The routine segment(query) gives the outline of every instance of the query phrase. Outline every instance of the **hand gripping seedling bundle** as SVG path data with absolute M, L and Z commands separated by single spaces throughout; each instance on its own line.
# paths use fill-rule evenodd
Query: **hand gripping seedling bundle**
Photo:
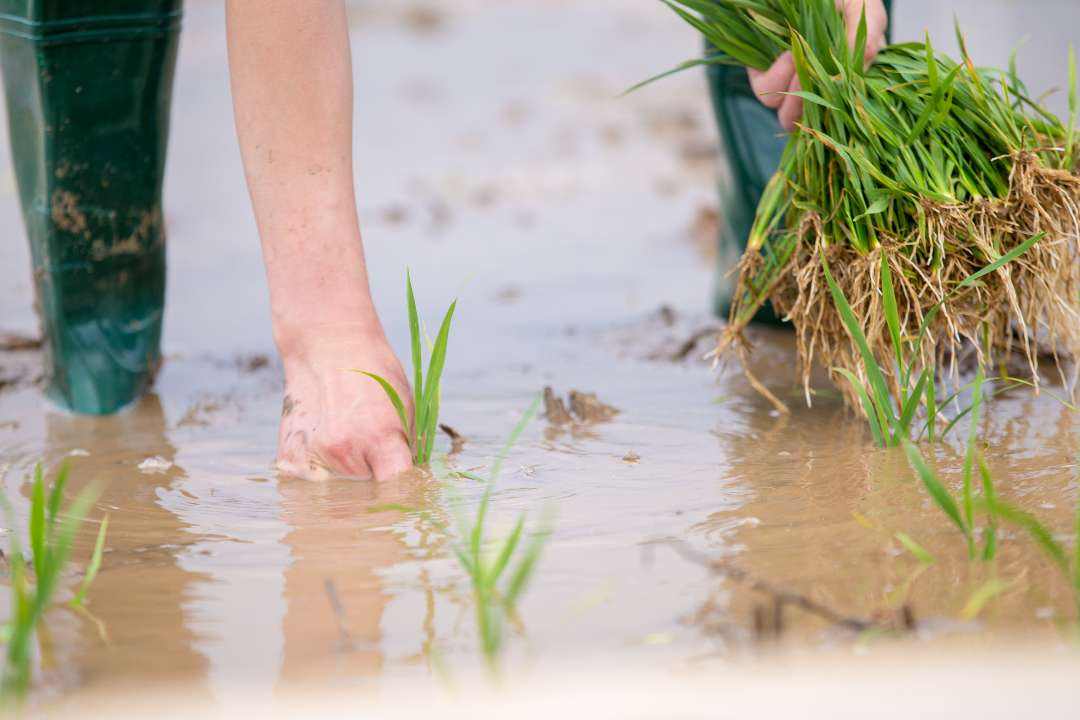
M 707 39 L 717 54 L 683 64 L 733 63 L 764 70 L 785 50 L 793 54 L 806 110 L 764 195 L 739 269 L 738 288 L 727 329 L 716 351 L 745 348 L 741 332 L 766 300 L 791 321 L 797 333 L 800 365 L 808 400 L 810 365 L 816 358 L 832 370 L 867 384 L 866 358 L 840 305 L 848 305 L 895 398 L 907 395 L 919 375 L 904 368 L 938 368 L 970 351 L 991 368 L 1010 353 L 1021 353 L 1036 385 L 1039 352 L 1052 352 L 1060 368 L 1066 357 L 1080 355 L 1080 192 L 1075 55 L 1070 52 L 1070 117 L 1067 125 L 1034 101 L 1012 67 L 1006 71 L 975 67 L 957 30 L 963 59 L 959 63 L 935 51 L 930 41 L 887 46 L 869 66 L 865 64 L 866 27 L 864 18 L 852 47 L 834 0 L 662 0 Z M 856 384 L 843 384 L 849 401 L 856 401 Z

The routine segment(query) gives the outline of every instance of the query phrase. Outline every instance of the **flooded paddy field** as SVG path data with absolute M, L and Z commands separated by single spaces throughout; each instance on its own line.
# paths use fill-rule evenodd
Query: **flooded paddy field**
M 1069 583 L 1026 533 L 1003 527 L 995 563 L 969 562 L 962 536 L 928 497 L 900 450 L 880 450 L 822 377 L 813 409 L 802 404 L 790 333 L 756 331 L 755 373 L 794 410 L 782 416 L 754 391 L 736 366 L 713 369 L 706 360 L 713 265 L 715 134 L 702 77 L 692 73 L 621 99 L 624 88 L 695 53 L 696 39 L 656 3 L 613 0 L 595 2 L 454 0 L 436 3 L 356 2 L 350 6 L 357 94 L 358 201 L 375 296 L 395 348 L 408 349 L 403 269 L 411 268 L 420 307 L 430 323 L 454 296 L 460 299 L 443 386 L 442 418 L 461 438 L 441 440 L 439 467 L 482 473 L 538 393 L 590 392 L 620 412 L 607 418 L 532 421 L 509 454 L 492 499 L 492 531 L 505 536 L 523 510 L 536 522 L 550 512 L 553 531 L 497 662 L 506 695 L 475 690 L 491 711 L 550 716 L 569 696 L 607 716 L 695 717 L 702 704 L 746 713 L 859 712 L 892 698 L 877 714 L 1035 713 L 1064 717 L 1077 700 L 1076 600 Z M 32 342 L 0 351 L 0 472 L 22 528 L 33 466 L 70 460 L 74 486 L 101 483 L 102 494 L 76 541 L 75 559 L 86 562 L 101 518 L 110 522 L 103 563 L 85 604 L 92 617 L 56 609 L 42 637 L 35 707 L 71 713 L 95 704 L 135 713 L 267 706 L 270 695 L 330 713 L 341 700 L 395 718 L 430 703 L 454 717 L 481 713 L 447 689 L 486 686 L 470 584 L 452 552 L 454 512 L 470 515 L 484 491 L 476 481 L 418 472 L 387 482 L 306 482 L 277 476 L 272 467 L 283 390 L 270 336 L 266 287 L 233 130 L 220 2 L 188 2 L 179 62 L 165 202 L 170 264 L 164 364 L 153 394 L 115 418 L 72 417 L 47 405 L 37 384 L 42 358 Z M 1070 542 L 1080 484 L 1080 420 L 1051 394 L 1013 390 L 990 402 L 978 432 L 998 492 Z M 996 21 L 979 24 L 974 2 L 955 3 L 978 59 L 1001 64 L 1000 49 L 1027 34 L 1041 38 L 1019 57 L 1039 93 L 1065 80 L 1061 58 L 1077 13 L 1063 0 L 1005 38 L 1020 3 L 979 3 Z M 11 172 L 0 178 L 0 214 L 10 231 L 0 250 L 0 335 L 36 336 L 28 260 Z M 922 1 L 903 4 L 898 37 L 916 36 L 927 25 L 947 42 L 952 14 Z M 950 488 L 959 486 L 966 423 L 949 442 L 925 450 Z M 936 561 L 925 564 L 896 535 L 915 539 Z

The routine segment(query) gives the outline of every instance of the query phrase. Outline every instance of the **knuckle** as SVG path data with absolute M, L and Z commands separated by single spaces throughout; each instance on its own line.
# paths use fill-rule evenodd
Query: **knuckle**
M 331 464 L 336 467 L 346 468 L 351 466 L 352 460 L 357 453 L 354 443 L 349 438 L 335 438 L 320 442 L 317 451 L 317 455 L 326 459 Z

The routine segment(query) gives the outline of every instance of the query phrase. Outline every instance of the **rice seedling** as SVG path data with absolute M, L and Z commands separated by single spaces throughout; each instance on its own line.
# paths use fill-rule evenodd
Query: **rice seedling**
M 458 540 L 454 546 L 455 557 L 470 579 L 474 598 L 477 628 L 481 650 L 490 670 L 497 671 L 497 660 L 503 648 L 505 626 L 515 615 L 518 602 L 531 580 L 543 549 L 551 533 L 549 523 L 543 520 L 537 530 L 526 531 L 527 513 L 522 513 L 507 536 L 497 543 L 488 537 L 487 524 L 493 490 L 506 457 L 526 427 L 536 415 L 539 404 L 538 397 L 522 416 L 493 462 L 486 478 L 469 472 L 454 472 L 455 476 L 484 483 L 484 490 L 472 518 L 458 517 Z
M 840 376 L 862 380 L 843 388 L 846 399 L 876 420 L 880 435 L 896 435 L 896 424 L 858 391 L 868 382 L 882 406 L 887 391 L 899 421 L 921 381 L 924 393 L 932 392 L 937 369 L 971 345 L 986 368 L 1017 349 L 1023 353 L 1036 386 L 1036 338 L 1075 358 L 1080 352 L 1080 178 L 1077 173 L 1077 101 L 1075 54 L 1070 54 L 1070 117 L 1067 125 L 1035 101 L 1015 72 L 975 67 L 959 30 L 960 62 L 936 51 L 930 41 L 889 45 L 868 66 L 864 61 L 867 32 L 864 16 L 852 47 L 834 0 L 661 0 L 708 40 L 718 52 L 675 69 L 725 62 L 766 70 L 783 51 L 792 53 L 806 110 L 763 196 L 739 271 L 738 289 L 728 325 L 715 352 L 747 350 L 742 331 L 766 300 L 793 323 L 797 336 L 800 373 L 810 399 L 810 368 L 816 357 Z M 851 302 L 846 309 L 827 301 L 835 286 Z M 853 348 L 849 325 L 858 324 L 866 342 Z M 870 377 L 868 356 L 876 359 L 880 377 Z M 887 286 L 894 299 L 887 308 L 882 297 Z
M 410 332 L 411 358 L 413 374 L 413 412 L 411 417 L 400 395 L 389 381 L 374 373 L 362 370 L 353 370 L 373 379 L 381 386 L 397 413 L 412 450 L 414 464 L 423 465 L 430 461 L 438 431 L 441 377 L 445 366 L 447 347 L 452 319 L 456 306 L 456 300 L 452 302 L 445 314 L 434 342 L 431 347 L 426 376 L 423 370 L 423 357 L 421 338 L 421 325 L 411 281 L 411 276 L 407 271 L 407 308 Z
M 98 493 L 93 487 L 85 489 L 65 508 L 61 509 L 64 491 L 69 475 L 68 465 L 62 465 L 47 494 L 43 471 L 40 463 L 35 469 L 31 493 L 31 503 L 28 527 L 30 559 L 24 557 L 17 531 L 11 533 L 8 559 L 11 617 L 1 630 L 6 651 L 0 686 L 0 697 L 5 703 L 17 702 L 24 698 L 29 689 L 32 677 L 31 662 L 35 634 L 46 612 L 53 604 L 53 599 L 69 560 L 75 533 L 84 520 Z M 75 594 L 68 604 L 75 609 L 82 608 L 88 590 L 100 567 L 108 524 L 106 519 L 100 526 L 91 559 Z M 9 518 L 13 515 L 4 500 Z
M 911 439 L 919 418 L 919 408 L 925 408 L 925 421 L 922 428 L 913 434 L 916 441 L 926 433 L 932 441 L 939 438 L 937 428 L 944 407 L 951 403 L 973 385 L 965 385 L 949 396 L 940 400 L 936 396 L 937 375 L 933 367 L 917 367 L 929 325 L 940 309 L 941 302 L 930 308 L 912 340 L 906 341 L 902 338 L 894 284 L 890 267 L 883 256 L 880 267 L 882 305 L 888 331 L 891 357 L 886 363 L 895 370 L 891 375 L 877 358 L 849 302 L 833 276 L 828 261 L 821 261 L 825 280 L 846 332 L 857 349 L 862 363 L 859 375 L 844 367 L 837 367 L 832 369 L 844 378 L 857 398 L 869 425 L 876 444 L 882 447 L 894 447 Z M 983 277 L 1022 255 L 1044 236 L 1040 232 L 999 259 L 962 280 L 957 287 L 968 287 Z M 947 435 L 960 419 L 976 408 L 982 397 L 983 370 L 981 366 L 975 384 L 975 402 L 948 420 L 940 437 Z M 1014 380 L 1012 385 L 1028 383 Z
M 954 496 L 927 462 L 915 444 L 905 437 L 902 441 L 909 464 L 920 480 L 934 504 L 942 511 L 964 536 L 970 559 L 980 556 L 976 534 L 975 512 L 977 491 L 974 486 L 974 472 L 977 467 L 982 481 L 981 497 L 989 503 L 987 524 L 982 533 L 982 547 L 981 556 L 985 561 L 993 560 L 997 551 L 997 519 L 993 510 L 996 497 L 991 476 L 977 445 L 977 431 L 983 395 L 984 372 L 980 366 L 974 383 L 973 400 L 968 412 L 970 416 L 970 426 L 962 472 L 962 484 L 959 500 Z

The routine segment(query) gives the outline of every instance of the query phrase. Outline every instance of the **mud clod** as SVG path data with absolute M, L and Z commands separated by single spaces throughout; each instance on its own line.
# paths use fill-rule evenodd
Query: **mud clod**
M 570 390 L 569 396 L 570 409 L 574 416 L 581 422 L 585 423 L 604 422 L 609 420 L 619 413 L 618 409 L 599 400 L 595 393 L 586 393 L 575 390 Z
M 611 419 L 619 413 L 618 409 L 599 400 L 595 393 L 587 393 L 576 390 L 570 390 L 566 401 L 556 395 L 551 386 L 546 386 L 543 392 L 545 415 L 550 425 L 559 426 L 571 424 L 589 424 L 605 422 Z
M 40 337 L 35 337 L 11 333 L 0 334 L 0 352 L 14 352 L 40 350 L 43 346 L 43 339 Z
M 245 373 L 253 373 L 263 369 L 270 365 L 270 360 L 268 356 L 260 353 L 239 357 L 237 363 L 241 371 Z
M 703 339 L 711 337 L 718 337 L 721 331 L 720 327 L 716 325 L 711 325 L 697 329 L 687 337 L 671 355 L 669 359 L 673 362 L 680 362 L 686 359 L 698 346 Z
M 450 425 L 443 423 L 439 423 L 438 429 L 450 438 L 451 442 L 451 448 L 448 454 L 454 455 L 460 452 L 464 446 L 466 438 Z
M 446 21 L 444 14 L 433 5 L 417 4 L 406 8 L 402 15 L 403 22 L 412 31 L 423 34 L 435 32 L 443 28 Z
M 23 376 L 19 374 L 13 374 L 0 367 L 0 393 L 10 387 L 14 387 L 20 384 L 23 380 Z
M 555 425 L 562 425 L 571 424 L 573 420 L 562 398 L 556 396 L 552 388 L 548 386 L 543 389 L 543 399 L 545 411 L 544 415 L 550 424 Z

